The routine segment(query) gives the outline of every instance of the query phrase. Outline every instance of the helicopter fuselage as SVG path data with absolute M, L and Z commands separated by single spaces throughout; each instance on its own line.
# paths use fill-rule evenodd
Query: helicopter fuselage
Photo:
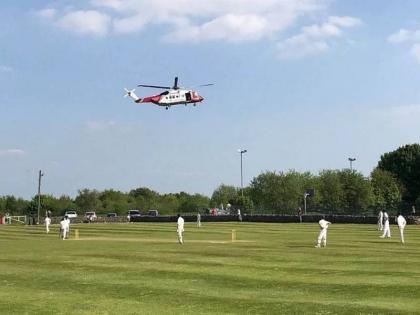
M 171 90 L 165 91 L 159 94 L 145 97 L 136 101 L 139 103 L 145 103 L 149 102 L 161 106 L 166 106 L 166 107 L 174 105 L 193 103 L 200 103 L 205 99 L 199 95 L 196 91 L 192 90 L 176 89 L 178 90 Z

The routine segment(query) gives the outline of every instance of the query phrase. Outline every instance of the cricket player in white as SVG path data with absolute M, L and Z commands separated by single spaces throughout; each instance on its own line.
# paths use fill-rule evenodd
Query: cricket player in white
M 390 228 L 389 223 L 389 217 L 386 211 L 384 211 L 383 214 L 383 235 L 379 236 L 382 238 L 391 238 Z
M 381 231 L 383 230 L 383 214 L 382 210 L 380 210 L 378 216 L 378 230 Z
M 46 229 L 46 233 L 49 233 L 50 231 L 50 227 L 49 229 L 51 222 L 51 218 L 47 217 L 46 217 L 44 221 L 45 223 Z
M 321 219 L 319 222 L 320 230 L 317 241 L 317 245 L 314 247 L 319 248 L 321 247 L 321 242 L 323 247 L 326 247 L 327 241 L 327 232 L 328 226 L 332 223 L 323 219 Z
M 201 214 L 199 213 L 197 213 L 197 227 L 200 228 L 201 226 Z
M 60 236 L 62 240 L 65 240 L 67 238 L 68 226 L 68 221 L 64 217 L 60 222 Z
M 405 243 L 404 238 L 404 229 L 406 225 L 406 221 L 404 217 L 400 213 L 397 218 L 397 222 L 400 234 L 400 239 L 402 244 L 404 244 Z
M 181 244 L 183 244 L 183 240 L 184 224 L 184 219 L 178 213 L 177 228 L 178 242 Z
M 65 219 L 67 223 L 66 238 L 69 238 L 70 232 L 70 218 L 67 216 L 65 216 Z

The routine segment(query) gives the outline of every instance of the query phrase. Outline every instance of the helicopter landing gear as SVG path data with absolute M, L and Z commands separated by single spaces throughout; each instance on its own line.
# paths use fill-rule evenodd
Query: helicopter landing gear
M 168 108 L 170 107 L 166 106 L 166 110 L 170 109 Z
M 196 104 L 196 103 L 194 103 L 193 105 L 195 108 Z

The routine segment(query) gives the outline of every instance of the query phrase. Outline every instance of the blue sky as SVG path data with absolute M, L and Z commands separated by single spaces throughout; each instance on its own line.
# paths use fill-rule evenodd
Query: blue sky
M 354 167 L 368 177 L 381 155 L 404 144 L 418 142 L 420 110 L 420 3 L 416 1 L 401 1 L 247 0 L 117 0 L 39 1 L 1 1 L 0 6 L 0 135 L 0 195 L 12 194 L 28 198 L 36 194 L 38 169 L 44 170 L 43 192 L 58 196 L 64 194 L 75 196 L 81 188 L 129 190 L 144 185 L 162 193 L 184 191 L 209 195 L 220 183 L 240 186 L 240 157 L 236 150 L 241 147 L 249 150 L 244 157 L 244 184 L 265 170 L 285 171 L 292 169 L 316 173 L 323 169 L 341 169 L 349 166 L 348 157 L 355 157 Z M 212 82 L 216 85 L 199 89 L 206 100 L 198 107 L 173 107 L 169 110 L 146 104 L 137 105 L 122 97 L 124 87 L 132 88 L 139 84 L 171 84 L 174 76 L 179 76 L 181 85 L 188 86 Z M 140 96 L 154 94 L 155 90 L 140 88 L 135 91 Z

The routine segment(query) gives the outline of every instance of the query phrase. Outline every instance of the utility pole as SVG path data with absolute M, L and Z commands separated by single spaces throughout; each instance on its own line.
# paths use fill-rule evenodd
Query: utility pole
M 43 174 L 41 170 L 39 170 L 38 187 L 38 204 L 37 219 L 37 223 L 38 225 L 40 221 L 40 217 L 41 199 L 41 179 L 44 174 Z

